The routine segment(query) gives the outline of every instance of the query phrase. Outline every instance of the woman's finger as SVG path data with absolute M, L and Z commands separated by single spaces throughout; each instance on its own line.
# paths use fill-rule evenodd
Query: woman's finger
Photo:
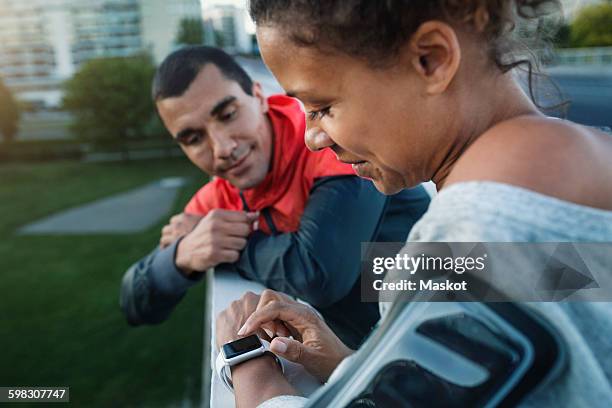
M 283 322 L 279 320 L 276 320 L 275 323 L 275 332 L 274 332 L 276 336 L 287 337 L 291 336 L 291 332 Z
M 259 338 L 266 340 L 266 341 L 270 342 L 273 340 L 274 336 L 270 336 L 265 330 L 261 329 L 260 329 L 255 332 Z
M 283 299 L 279 296 L 279 292 L 274 291 L 269 289 L 266 289 L 261 293 L 259 301 L 256 310 L 261 308 L 273 301 L 282 301 Z
M 286 322 L 297 328 L 300 323 L 307 323 L 307 321 L 304 317 L 304 310 L 306 307 L 300 304 L 288 304 L 284 302 L 273 301 L 253 313 L 246 321 L 238 333 L 240 335 L 251 333 L 263 324 L 276 320 L 281 320 L 282 322 Z

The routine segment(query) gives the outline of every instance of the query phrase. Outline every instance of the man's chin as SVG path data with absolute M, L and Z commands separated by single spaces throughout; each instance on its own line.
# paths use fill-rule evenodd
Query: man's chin
M 256 180 L 255 180 L 251 177 L 241 177 L 239 178 L 225 178 L 228 182 L 238 189 L 241 190 L 246 190 L 254 188 L 262 181 Z

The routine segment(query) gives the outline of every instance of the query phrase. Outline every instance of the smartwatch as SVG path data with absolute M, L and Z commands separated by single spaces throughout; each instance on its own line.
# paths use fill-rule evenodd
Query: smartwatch
M 216 370 L 217 374 L 225 386 L 233 393 L 233 384 L 231 378 L 231 372 L 230 368 L 246 361 L 268 354 L 274 357 L 282 372 L 284 372 L 284 368 L 280 359 L 269 350 L 269 343 L 261 339 L 256 335 L 252 335 L 224 344 L 217 356 L 216 363 Z

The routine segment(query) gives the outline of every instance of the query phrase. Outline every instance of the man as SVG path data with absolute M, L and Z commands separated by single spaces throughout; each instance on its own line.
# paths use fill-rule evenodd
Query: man
M 427 209 L 429 197 L 422 187 L 387 198 L 376 191 L 372 184 L 357 177 L 350 166 L 338 162 L 332 152 L 312 153 L 304 145 L 305 115 L 298 101 L 280 94 L 265 99 L 260 85 L 253 82 L 240 66 L 222 50 L 198 46 L 181 49 L 168 56 L 157 70 L 153 85 L 153 98 L 163 123 L 190 160 L 213 179 L 195 194 L 181 215 L 175 216 L 163 230 L 159 248 L 132 266 L 122 279 L 121 306 L 130 324 L 157 323 L 165 320 L 190 287 L 196 283 L 208 268 L 230 269 L 247 279 L 255 280 L 268 287 L 303 299 L 318 309 L 328 322 L 346 343 L 356 347 L 380 317 L 375 304 L 360 303 L 360 243 L 367 241 L 404 241 L 413 225 Z

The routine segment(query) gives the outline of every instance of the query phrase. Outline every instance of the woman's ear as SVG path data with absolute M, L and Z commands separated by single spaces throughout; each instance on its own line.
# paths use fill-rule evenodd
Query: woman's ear
M 253 83 L 252 93 L 253 97 L 257 98 L 259 102 L 262 113 L 267 113 L 269 109 L 267 99 L 264 94 L 263 89 L 260 83 L 255 81 Z
M 407 47 L 402 52 L 409 53 L 410 64 L 425 83 L 426 94 L 433 95 L 444 93 L 456 75 L 461 61 L 461 51 L 455 30 L 449 25 L 440 21 L 427 21 L 420 26 L 412 36 Z

